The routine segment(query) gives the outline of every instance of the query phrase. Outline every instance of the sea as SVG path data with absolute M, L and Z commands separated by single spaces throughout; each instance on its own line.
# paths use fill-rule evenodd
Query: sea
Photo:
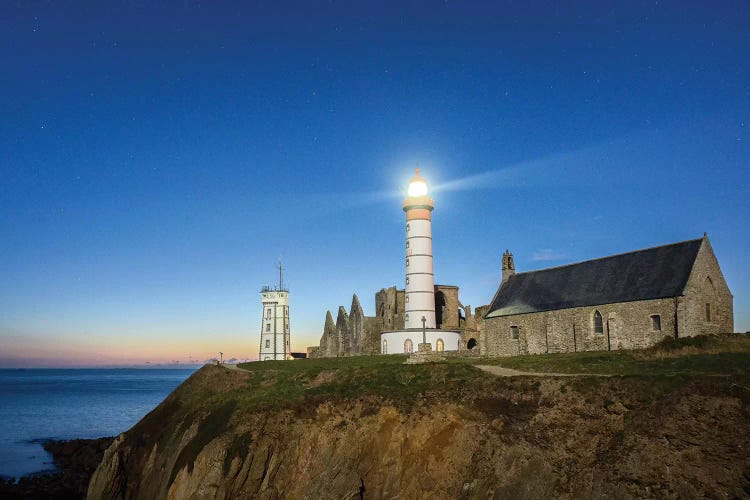
M 198 368 L 140 369 L 0 369 L 0 477 L 15 477 L 53 470 L 52 456 L 43 449 L 42 442 L 52 439 L 94 438 L 117 435 L 127 430 L 161 402 L 166 396 Z

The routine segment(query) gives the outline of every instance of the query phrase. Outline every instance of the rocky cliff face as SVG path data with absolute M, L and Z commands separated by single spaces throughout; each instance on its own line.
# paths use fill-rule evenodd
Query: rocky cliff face
M 90 482 L 89 499 L 220 498 L 397 498 L 692 497 L 740 497 L 750 495 L 750 392 L 745 381 L 729 377 L 647 379 L 637 378 L 497 378 L 466 365 L 441 364 L 418 366 L 359 367 L 326 370 L 321 364 L 311 371 L 247 372 L 210 366 L 201 369 L 130 431 L 116 438 Z M 387 390 L 362 391 L 362 384 L 374 377 L 388 377 Z

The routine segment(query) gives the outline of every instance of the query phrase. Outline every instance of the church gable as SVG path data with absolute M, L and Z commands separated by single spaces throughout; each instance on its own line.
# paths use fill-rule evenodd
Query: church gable
M 501 284 L 485 317 L 489 318 L 594 305 L 655 299 L 681 295 L 687 283 L 703 239 L 697 239 L 558 267 L 511 275 Z
M 730 332 L 734 331 L 733 312 L 733 298 L 707 236 L 704 236 L 701 247 L 684 291 L 685 311 L 682 318 L 683 326 L 683 331 L 690 335 L 709 334 Z

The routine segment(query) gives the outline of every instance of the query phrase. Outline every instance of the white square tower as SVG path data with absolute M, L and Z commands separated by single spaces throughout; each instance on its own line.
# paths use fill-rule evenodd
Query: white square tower
M 289 360 L 290 354 L 289 294 L 289 290 L 283 287 L 283 280 L 280 267 L 280 271 L 280 282 L 278 287 L 263 286 L 260 293 L 263 307 L 260 339 L 259 360 L 263 361 L 270 360 Z

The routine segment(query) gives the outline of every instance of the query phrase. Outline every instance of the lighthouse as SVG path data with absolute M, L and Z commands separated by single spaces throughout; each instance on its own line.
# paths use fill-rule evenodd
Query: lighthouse
M 403 330 L 381 331 L 381 354 L 406 354 L 415 352 L 418 346 L 422 350 L 422 344 L 429 344 L 429 349 L 435 352 L 448 351 L 456 351 L 460 349 L 460 331 L 437 328 L 435 286 L 432 241 L 432 223 L 431 216 L 434 209 L 434 202 L 429 195 L 428 183 L 417 167 L 415 175 L 409 181 L 406 198 L 401 205 L 406 215 L 405 234 L 406 238 L 405 265 L 404 314 L 404 326 Z M 438 307 L 445 307 L 444 300 Z
M 405 292 L 404 321 L 406 329 L 427 328 L 434 329 L 436 325 L 435 318 L 434 271 L 432 249 L 431 213 L 434 208 L 434 201 L 429 198 L 427 181 L 421 176 L 419 167 L 409 183 L 407 193 L 407 197 L 403 202 L 403 209 L 406 214 Z

